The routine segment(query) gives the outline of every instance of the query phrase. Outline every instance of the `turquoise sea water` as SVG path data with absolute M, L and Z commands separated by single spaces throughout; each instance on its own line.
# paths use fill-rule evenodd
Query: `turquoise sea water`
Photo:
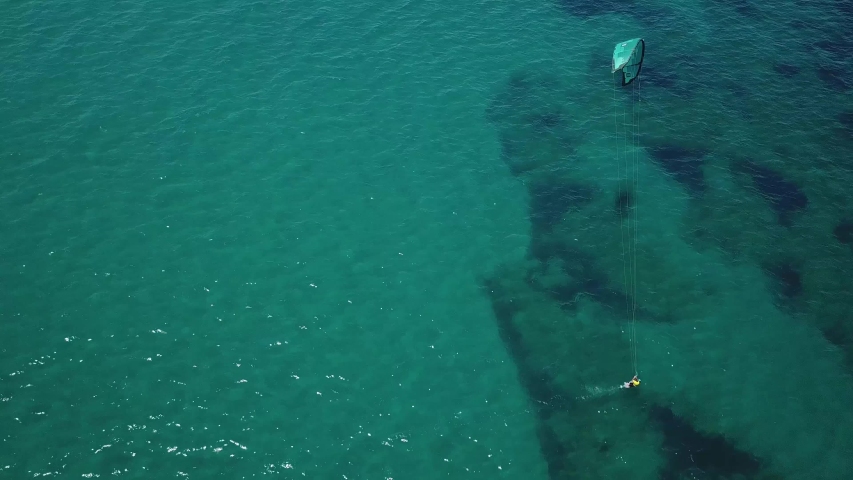
M 612 87 L 608 81 L 609 49 L 616 40 L 649 35 L 649 116 L 657 116 L 649 135 L 684 134 L 690 121 L 708 126 L 708 132 L 692 130 L 681 139 L 722 137 L 746 156 L 781 150 L 776 137 L 788 138 L 787 155 L 800 158 L 785 169 L 807 193 L 815 220 L 777 240 L 794 249 L 812 244 L 808 225 L 829 239 L 845 215 L 844 184 L 831 153 L 850 143 L 842 119 L 851 106 L 850 83 L 836 71 L 849 57 L 820 68 L 801 40 L 820 30 L 831 6 L 742 2 L 662 3 L 642 11 L 567 1 L 391 2 L 222 1 L 178 3 L 147 0 L 139 2 L 24 2 L 8 4 L 0 22 L 0 339 L 0 478 L 55 476 L 74 478 L 248 478 L 266 475 L 319 479 L 556 478 L 552 452 L 543 447 L 542 417 L 484 286 L 499 267 L 529 260 L 532 230 L 530 185 L 514 173 L 493 107 L 514 79 L 536 71 L 562 83 L 531 102 L 572 100 L 561 115 L 588 129 L 571 140 L 580 145 L 603 134 L 596 125 L 612 121 Z M 778 108 L 805 122 L 784 126 L 765 119 Z M 767 77 L 777 64 L 800 65 L 797 77 Z M 833 348 L 846 347 L 848 325 L 816 325 L 841 334 Z M 678 470 L 684 478 L 720 478 L 688 466 Z M 707 55 L 697 67 L 689 51 L 698 43 Z M 659 67 L 682 62 L 677 80 Z M 577 478 L 611 478 L 585 469 Z M 792 11 L 804 25 L 791 30 Z

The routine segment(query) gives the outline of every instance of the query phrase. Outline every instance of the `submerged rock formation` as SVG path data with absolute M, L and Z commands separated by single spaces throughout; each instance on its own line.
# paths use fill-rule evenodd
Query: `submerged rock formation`
M 783 278 L 783 292 L 795 296 L 810 288 L 808 274 L 789 262 L 759 262 L 753 254 L 735 258 L 715 240 L 697 243 L 695 231 L 714 238 L 723 231 L 702 220 L 696 193 L 704 203 L 723 197 L 719 177 L 704 175 L 701 163 L 673 173 L 666 162 L 675 158 L 714 155 L 713 147 L 679 146 L 665 137 L 665 125 L 650 136 L 659 147 L 632 151 L 641 180 L 638 191 L 621 181 L 608 139 L 590 122 L 584 128 L 563 122 L 554 133 L 520 120 L 510 100 L 491 112 L 503 138 L 511 137 L 516 147 L 504 155 L 513 173 L 529 185 L 532 199 L 542 195 L 542 184 L 556 199 L 575 198 L 558 206 L 531 204 L 542 226 L 534 229 L 530 259 L 541 266 L 521 266 L 499 272 L 487 283 L 496 311 L 501 307 L 503 328 L 513 328 L 526 372 L 548 371 L 551 397 L 561 397 L 561 405 L 540 418 L 566 458 L 552 472 L 562 478 L 602 478 L 658 478 L 666 468 L 665 433 L 648 415 L 647 403 L 668 411 L 700 434 L 710 435 L 757 459 L 741 475 L 779 475 L 787 479 L 832 479 L 853 469 L 853 412 L 847 406 L 853 398 L 853 380 L 843 365 L 842 353 L 818 328 L 784 311 L 767 280 L 769 270 Z M 759 196 L 745 198 L 759 224 L 783 237 L 792 217 L 808 204 L 808 197 L 780 175 L 754 163 L 739 171 L 750 176 Z M 627 321 L 636 315 L 639 370 L 645 383 L 636 391 L 613 389 L 631 376 Z M 539 119 L 528 111 L 561 111 L 560 119 L 570 118 L 571 107 L 542 103 L 529 108 L 524 118 Z M 516 82 L 514 100 L 548 97 L 524 94 L 529 83 Z M 743 210 L 729 202 L 721 203 L 733 218 L 743 219 Z M 704 212 L 713 222 L 724 218 L 707 203 Z M 624 311 L 625 299 L 636 301 L 637 311 Z M 735 239 L 730 247 L 744 249 L 747 239 Z M 527 143 L 525 131 L 537 131 Z M 636 280 L 629 267 L 636 260 Z M 680 149 L 698 154 L 676 154 Z

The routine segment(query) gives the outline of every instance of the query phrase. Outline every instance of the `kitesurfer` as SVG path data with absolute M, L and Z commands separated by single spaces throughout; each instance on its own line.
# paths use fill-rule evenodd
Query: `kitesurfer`
M 640 385 L 640 381 L 636 375 L 630 381 L 623 384 L 622 388 L 631 388 L 636 387 Z

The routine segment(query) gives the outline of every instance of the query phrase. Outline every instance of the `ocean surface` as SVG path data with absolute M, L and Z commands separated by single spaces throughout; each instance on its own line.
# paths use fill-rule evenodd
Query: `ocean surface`
M 646 458 L 661 457 L 633 479 L 847 478 L 844 460 L 827 460 L 824 473 L 809 476 L 807 464 L 787 464 L 770 438 L 785 440 L 784 434 L 751 435 L 748 411 L 765 408 L 799 419 L 784 432 L 811 431 L 819 451 L 847 448 L 843 418 L 826 421 L 811 405 L 851 403 L 848 388 L 830 392 L 803 386 L 803 406 L 745 392 L 754 384 L 763 392 L 826 372 L 827 383 L 853 386 L 849 278 L 853 271 L 853 207 L 848 204 L 853 123 L 850 2 L 732 0 L 660 2 L 541 0 L 343 2 L 339 0 L 44 2 L 5 2 L 0 30 L 0 478 L 305 478 L 331 480 L 619 478 L 608 465 L 636 462 L 607 443 L 633 435 L 598 426 L 603 407 L 588 407 L 603 397 L 658 432 Z M 618 136 L 625 119 L 613 114 L 627 101 L 634 109 L 644 174 L 637 180 L 637 224 L 655 246 L 685 235 L 683 244 L 648 251 L 663 268 L 641 267 L 646 250 L 638 247 L 637 301 L 648 308 L 634 324 L 639 338 L 602 343 L 594 320 L 584 336 L 548 329 L 585 315 L 565 306 L 587 295 L 625 310 L 622 276 L 607 273 L 624 254 L 605 240 L 561 249 L 560 272 L 582 263 L 602 274 L 551 282 L 550 290 L 572 283 L 558 309 L 533 307 L 511 333 L 494 286 L 520 271 L 554 268 L 541 246 L 576 242 L 580 231 L 600 232 L 593 217 L 578 217 L 561 186 L 536 187 L 551 171 L 597 159 L 569 176 L 599 193 L 619 171 L 613 158 L 600 153 Z M 642 285 L 688 271 L 693 252 L 714 251 L 722 261 L 701 257 L 703 275 L 753 267 L 766 281 L 748 283 L 782 320 L 775 324 L 732 302 L 725 318 L 756 322 L 753 346 L 729 355 L 740 330 L 726 329 L 679 345 L 701 345 L 702 360 L 683 358 L 706 381 L 655 374 L 669 327 L 687 315 L 676 306 L 642 301 L 667 295 L 667 288 Z M 614 44 L 635 37 L 646 38 L 646 64 L 632 96 L 614 90 L 609 65 Z M 751 366 L 802 366 L 788 378 L 770 372 L 736 380 L 745 388 L 707 388 L 730 357 Z M 635 396 L 613 388 L 630 379 L 629 351 L 650 374 Z M 592 374 L 618 350 L 622 375 Z M 537 236 L 563 220 L 566 242 Z M 705 302 L 689 312 L 713 333 Z M 715 398 L 708 402 L 669 388 L 676 383 Z M 760 339 L 768 339 L 782 357 L 756 353 Z M 542 275 L 519 273 L 517 284 L 541 285 Z M 815 341 L 787 350 L 792 341 L 814 333 Z M 703 289 L 711 298 L 736 280 Z M 747 467 L 728 471 L 719 465 L 739 462 Z

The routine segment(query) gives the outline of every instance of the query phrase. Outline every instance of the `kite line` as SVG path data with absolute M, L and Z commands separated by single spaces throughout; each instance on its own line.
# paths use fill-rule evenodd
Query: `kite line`
M 614 88 L 614 114 L 616 157 L 620 189 L 617 206 L 620 218 L 620 228 L 626 301 L 626 314 L 630 321 L 629 334 L 630 340 L 631 367 L 633 379 L 624 385 L 628 388 L 639 385 L 638 372 L 636 331 L 637 289 L 637 225 L 638 221 L 637 202 L 637 193 L 639 181 L 639 106 L 640 86 L 639 77 L 645 53 L 645 42 L 641 37 L 618 43 L 613 50 L 612 69 Z M 619 121 L 620 111 L 617 99 L 617 85 L 621 87 L 631 86 L 630 99 L 630 121 L 627 117 L 628 109 L 623 106 L 621 114 L 624 137 L 624 154 L 620 156 L 620 152 L 623 142 L 620 136 Z M 626 168 L 623 187 L 622 166 L 623 161 Z M 626 226 L 628 239 L 626 252 L 625 230 Z

